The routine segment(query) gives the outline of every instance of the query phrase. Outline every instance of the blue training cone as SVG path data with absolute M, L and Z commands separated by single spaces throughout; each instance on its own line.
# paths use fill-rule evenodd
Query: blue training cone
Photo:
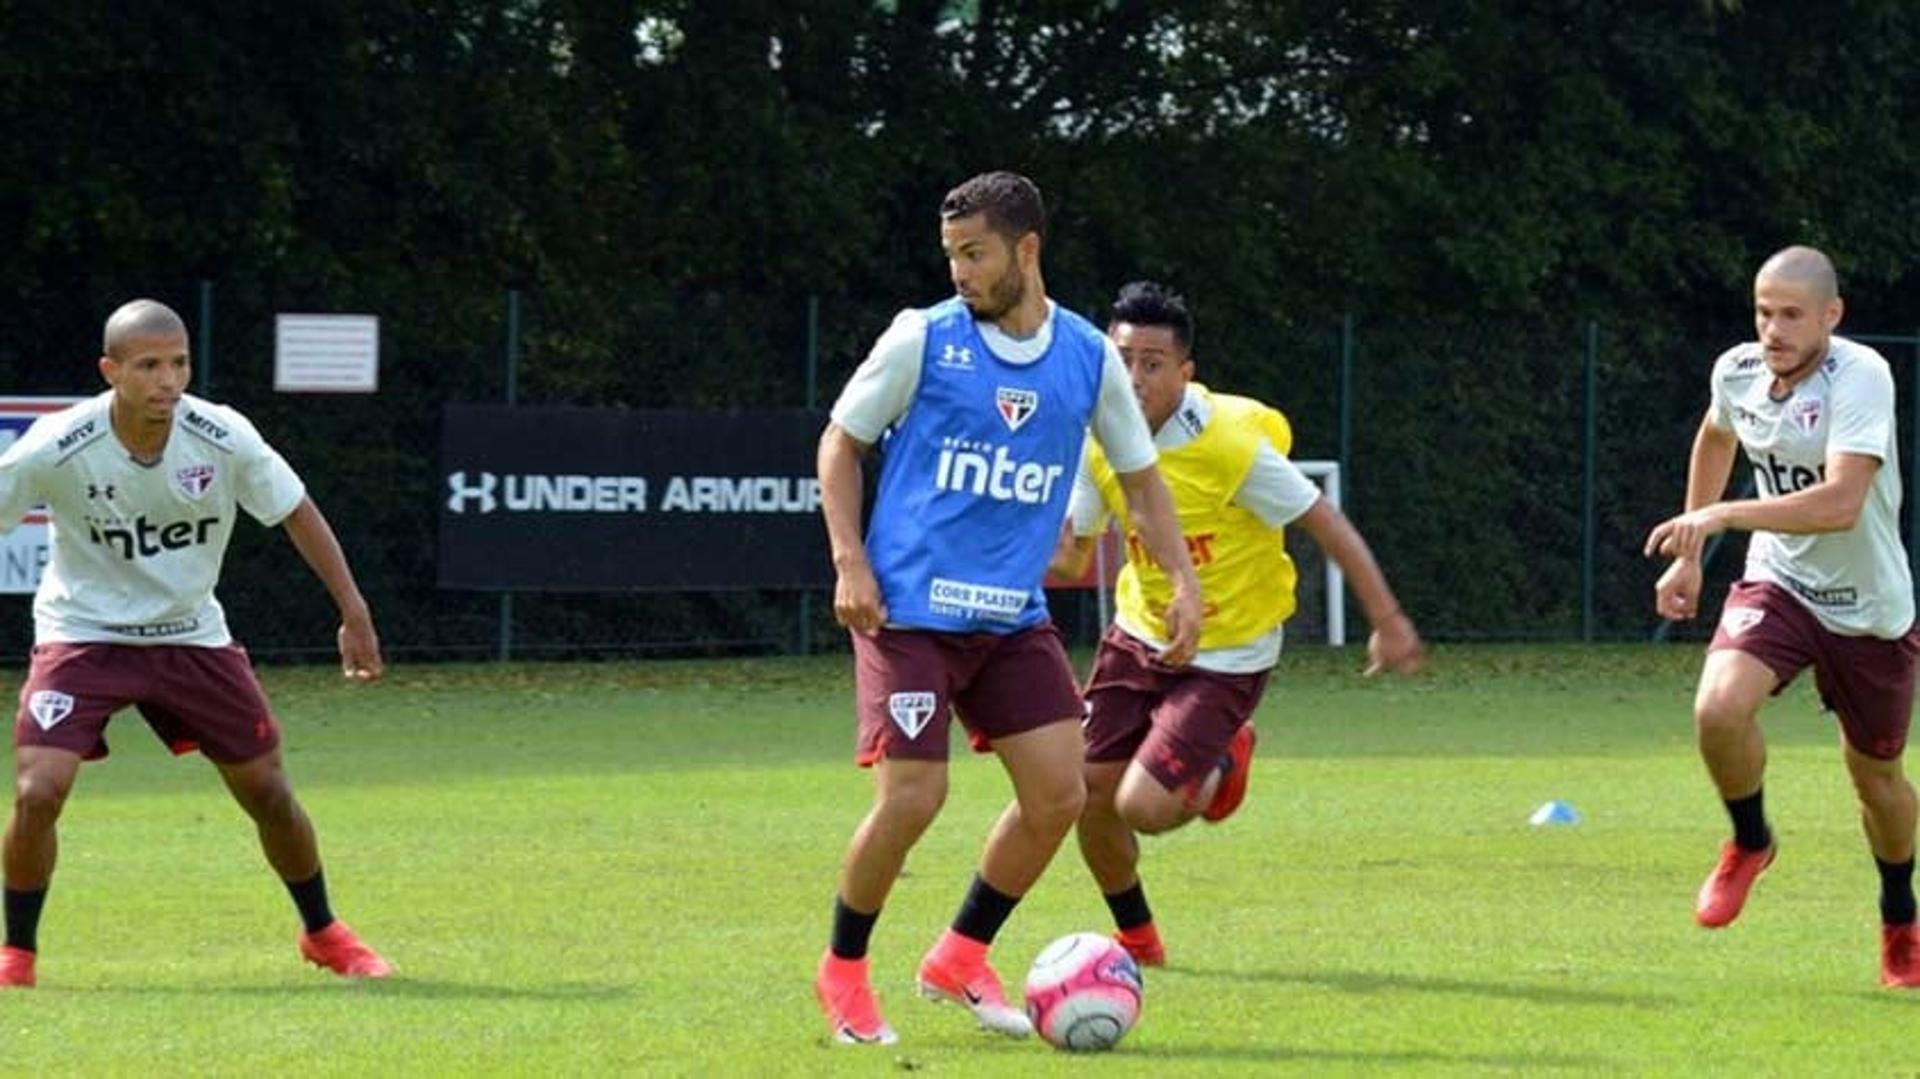
M 1578 811 L 1568 802 L 1553 800 L 1545 803 L 1535 810 L 1529 819 L 1530 824 L 1537 826 L 1546 825 L 1572 825 L 1580 823 L 1582 818 Z

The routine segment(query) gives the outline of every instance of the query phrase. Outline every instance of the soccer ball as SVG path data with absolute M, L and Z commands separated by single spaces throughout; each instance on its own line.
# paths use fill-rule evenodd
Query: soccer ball
M 1136 1022 L 1142 1003 L 1143 982 L 1140 970 L 1133 958 L 1114 940 L 1098 933 L 1082 932 L 1059 938 L 1043 949 L 1034 961 L 1025 984 L 1026 1013 L 1043 1039 L 1057 1048 L 1072 1051 L 1098 1051 L 1113 1048 Z

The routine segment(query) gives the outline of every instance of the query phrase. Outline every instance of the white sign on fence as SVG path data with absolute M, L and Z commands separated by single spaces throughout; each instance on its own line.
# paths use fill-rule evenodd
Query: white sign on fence
M 379 337 L 378 316 L 366 315 L 282 314 L 276 315 L 275 391 L 299 393 L 373 393 L 378 385 Z
M 44 507 L 34 505 L 11 530 L 0 536 L 0 594 L 30 594 L 35 591 L 51 556 L 51 537 Z M 0 452 L 24 434 L 36 419 L 83 400 L 77 397 L 7 397 L 0 397 Z

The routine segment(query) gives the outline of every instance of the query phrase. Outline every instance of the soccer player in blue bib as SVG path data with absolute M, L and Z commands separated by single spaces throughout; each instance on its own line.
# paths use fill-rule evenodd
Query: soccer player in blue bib
M 1008 1001 L 986 955 L 992 940 L 1079 817 L 1086 796 L 1081 770 L 1083 709 L 1066 655 L 1048 616 L 1042 583 L 1064 516 L 1088 428 L 1117 471 L 1144 546 L 1175 583 L 1164 614 L 1169 634 L 1162 660 L 1178 667 L 1192 656 L 1202 619 L 1199 588 L 1167 490 L 1156 469 L 1156 449 L 1118 352 L 1095 325 L 1047 300 L 1039 267 L 1046 219 L 1039 190 L 1022 175 L 993 171 L 949 191 L 940 208 L 940 234 L 956 296 L 930 308 L 901 311 L 845 387 L 820 442 L 818 470 L 836 574 L 835 614 L 853 632 L 859 729 L 856 760 L 874 771 L 874 802 L 847 849 L 835 905 L 831 942 L 817 972 L 816 991 L 837 1042 L 887 1044 L 896 1040 L 872 993 L 867 956 L 870 932 L 910 849 L 933 821 L 946 795 L 949 721 L 957 713 L 977 749 L 996 752 L 1012 781 L 1015 796 L 989 835 L 977 872 L 955 920 L 919 965 L 917 982 L 922 996 L 965 1004 L 984 1028 L 1018 1038 L 1032 1033 L 1027 1017 Z M 868 533 L 861 538 L 862 459 L 885 436 L 883 461 Z

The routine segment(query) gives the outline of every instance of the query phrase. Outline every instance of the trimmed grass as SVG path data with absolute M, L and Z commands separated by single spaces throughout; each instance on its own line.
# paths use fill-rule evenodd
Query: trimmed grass
M 1174 965 L 1149 973 L 1145 1018 L 1116 1054 L 1085 1059 L 977 1033 L 962 1013 L 912 998 L 912 965 L 953 912 L 1008 785 L 991 759 L 956 759 L 948 807 L 916 851 L 873 941 L 877 984 L 902 1044 L 883 1050 L 827 1047 L 810 990 L 842 848 L 869 795 L 853 765 L 848 659 L 404 668 L 375 688 L 342 687 L 321 669 L 264 672 L 288 733 L 290 769 L 321 834 L 336 908 L 403 969 L 390 984 L 346 985 L 298 963 L 291 906 L 259 857 L 251 831 L 199 758 L 171 761 L 130 716 L 115 721 L 113 759 L 87 768 L 62 826 L 63 858 L 42 928 L 41 989 L 0 996 L 0 1057 L 21 1074 L 251 1073 L 740 1074 L 822 1073 L 1099 1074 L 1611 1072 L 1914 1073 L 1896 1032 L 1920 1016 L 1920 998 L 1878 989 L 1876 887 L 1831 724 L 1799 686 L 1766 713 L 1772 760 L 1768 793 L 1783 852 L 1736 928 L 1711 934 L 1691 925 L 1691 898 L 1725 831 L 1724 816 L 1693 753 L 1687 711 L 1697 647 L 1442 647 L 1430 675 L 1411 683 L 1359 679 L 1359 653 L 1303 650 L 1284 659 L 1259 718 L 1263 736 L 1249 800 L 1232 822 L 1148 840 L 1143 873 Z M 1052 936 L 1109 926 L 1104 907 L 1070 844 L 1010 923 L 995 954 L 1010 984 Z M 1527 814 L 1554 797 L 1579 807 L 1582 825 L 1534 829 Z

